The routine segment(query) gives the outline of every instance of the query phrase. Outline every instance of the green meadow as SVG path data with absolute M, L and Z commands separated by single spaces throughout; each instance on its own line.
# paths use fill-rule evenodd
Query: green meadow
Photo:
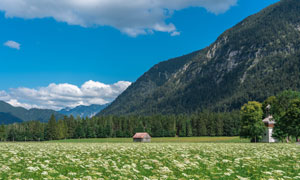
M 274 144 L 260 143 L 249 143 L 249 140 L 240 139 L 239 137 L 192 137 L 190 138 L 153 138 L 151 143 L 133 143 L 131 138 L 86 139 L 74 140 L 65 140 L 46 142 L 6 142 L 0 143 L 0 179 L 22 179 L 29 180 L 52 179 L 93 180 L 93 179 L 102 180 L 106 179 L 111 180 L 128 179 L 157 180 L 164 179 L 168 180 L 211 179 L 237 179 L 241 180 L 272 179 L 300 179 L 300 146 L 295 144 L 288 144 L 278 143 Z

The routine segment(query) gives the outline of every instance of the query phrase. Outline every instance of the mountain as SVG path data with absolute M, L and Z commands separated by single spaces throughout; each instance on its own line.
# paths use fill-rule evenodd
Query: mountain
M 6 113 L 0 112 L 0 124 L 9 124 L 18 123 L 22 122 L 22 120 L 14 116 L 9 113 Z
M 78 106 L 72 109 L 73 108 L 66 108 L 59 111 L 58 112 L 58 113 L 63 114 L 68 116 L 73 115 L 74 117 L 78 116 L 83 117 L 92 117 L 94 116 L 102 110 L 108 106 L 108 104 L 103 104 L 105 105 L 97 105 L 83 106 Z
M 53 110 L 41 109 L 36 109 L 36 108 L 28 110 L 24 108 L 20 107 L 15 107 L 3 101 L 0 101 L 0 114 L 1 112 L 0 120 L 0 124 L 3 120 L 3 122 L 17 122 L 24 121 L 37 120 L 43 122 L 48 122 L 48 119 L 49 121 L 51 115 L 54 114 L 57 118 L 62 117 L 62 115 Z
M 286 89 L 300 90 L 300 0 L 283 0 L 266 8 L 260 12 L 247 18 L 222 34 L 213 44 L 206 48 L 181 57 L 176 58 L 157 64 L 144 74 L 115 100 L 112 104 L 102 111 L 99 115 L 150 114 L 157 113 L 168 114 L 189 113 L 198 110 L 208 109 L 218 111 L 238 109 L 246 102 L 250 100 L 262 101 L 269 96 L 276 94 Z

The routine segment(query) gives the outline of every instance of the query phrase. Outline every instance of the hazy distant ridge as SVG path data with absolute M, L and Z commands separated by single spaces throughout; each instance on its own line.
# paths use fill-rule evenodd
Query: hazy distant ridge
M 75 117 L 79 116 L 82 117 L 90 117 L 94 116 L 106 107 L 109 105 L 107 104 L 103 104 L 105 105 L 97 105 L 83 106 L 78 106 L 74 108 L 66 108 L 59 111 L 58 112 L 58 113 L 63 114 L 68 116 L 73 115 Z

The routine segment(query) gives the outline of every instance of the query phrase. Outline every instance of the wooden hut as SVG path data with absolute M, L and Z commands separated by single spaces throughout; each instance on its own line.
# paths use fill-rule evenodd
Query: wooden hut
M 133 142 L 151 142 L 151 137 L 148 133 L 144 132 L 142 133 L 136 133 L 133 137 Z

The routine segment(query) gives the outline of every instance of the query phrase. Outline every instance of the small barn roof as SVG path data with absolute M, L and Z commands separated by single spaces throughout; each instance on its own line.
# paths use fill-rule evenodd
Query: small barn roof
M 147 138 L 151 138 L 151 137 L 148 133 L 142 132 L 144 133 L 137 133 L 132 137 L 135 139 L 140 139 Z

